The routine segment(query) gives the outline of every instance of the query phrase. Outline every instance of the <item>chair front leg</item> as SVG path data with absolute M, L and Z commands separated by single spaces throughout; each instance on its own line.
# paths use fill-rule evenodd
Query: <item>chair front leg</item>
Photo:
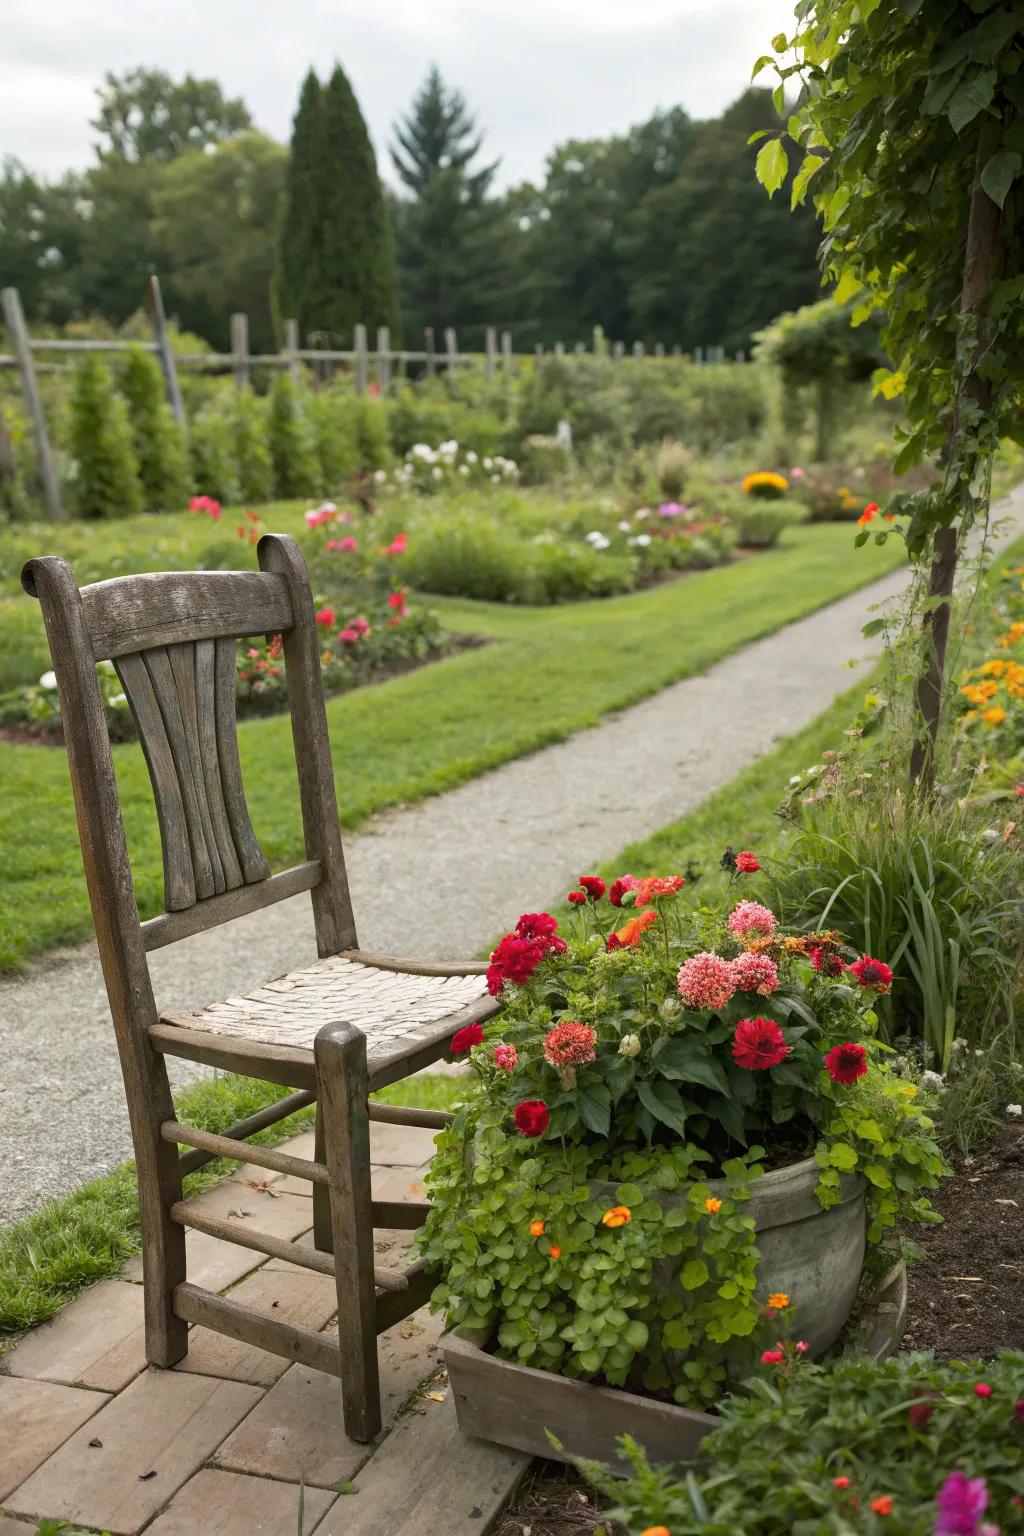
M 318 1082 L 318 1119 L 329 1176 L 328 1190 L 338 1302 L 338 1330 L 342 1368 L 341 1379 L 346 1434 L 364 1444 L 373 1438 L 381 1427 L 374 1272 L 366 1040 L 362 1032 L 350 1025 L 325 1025 L 319 1032 L 313 1045 Z
M 332 1253 L 334 1248 L 331 1215 L 330 1191 L 327 1185 L 313 1184 L 312 1189 L 313 1219 L 313 1238 L 315 1248 L 321 1252 Z M 324 1163 L 326 1158 L 323 1123 L 323 1109 L 322 1100 L 318 1099 L 315 1112 L 314 1149 L 315 1160 L 320 1163 Z

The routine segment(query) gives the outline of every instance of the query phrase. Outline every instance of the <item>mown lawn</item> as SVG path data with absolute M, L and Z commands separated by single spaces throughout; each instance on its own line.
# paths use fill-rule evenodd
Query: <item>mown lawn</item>
M 342 823 L 352 829 L 377 811 L 451 788 L 501 763 L 559 740 L 766 635 L 889 571 L 900 561 L 899 543 L 854 551 L 848 525 L 818 525 L 791 529 L 778 549 L 628 596 L 555 608 L 527 609 L 450 599 L 430 599 L 450 630 L 487 636 L 493 642 L 387 683 L 333 699 L 328 708 Z M 87 936 L 90 924 L 65 756 L 58 750 L 0 743 L 0 968 L 13 968 L 34 954 Z M 289 723 L 282 716 L 242 723 L 239 733 L 250 808 L 267 856 L 278 868 L 302 856 Z M 140 908 L 145 917 L 161 910 L 162 888 L 159 839 L 145 767 L 137 744 L 114 749 Z

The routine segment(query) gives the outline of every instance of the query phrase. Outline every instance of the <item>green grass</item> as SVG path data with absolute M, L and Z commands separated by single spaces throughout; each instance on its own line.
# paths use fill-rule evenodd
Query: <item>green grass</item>
M 48 1319 L 83 1288 L 116 1272 L 141 1247 L 134 1164 L 128 1163 L 71 1194 L 52 1201 L 35 1214 L 0 1228 L 0 1352 L 13 1343 L 15 1335 Z M 216 1133 L 284 1096 L 290 1090 L 228 1074 L 189 1085 L 176 1094 L 176 1109 L 182 1122 Z M 373 1096 L 382 1101 L 420 1108 L 448 1108 L 459 1091 L 459 1079 L 436 1074 L 407 1079 Z M 313 1117 L 312 1107 L 249 1139 L 252 1145 L 273 1146 L 311 1126 Z M 235 1165 L 218 1158 L 185 1179 L 185 1194 L 195 1194 L 222 1179 Z
M 853 552 L 851 530 L 841 524 L 790 529 L 776 550 L 625 597 L 543 609 L 512 608 L 453 599 L 431 599 L 450 630 L 485 635 L 495 641 L 376 687 L 365 688 L 329 702 L 328 712 L 342 824 L 354 828 L 378 811 L 444 791 L 506 761 L 565 738 L 684 676 L 700 673 L 722 657 L 886 573 L 901 559 L 896 542 Z M 65 756 L 56 750 L 0 742 L 0 888 L 5 893 L 0 921 L 0 969 L 13 968 L 36 953 L 86 937 L 90 924 Z M 266 854 L 277 868 L 300 859 L 302 850 L 289 722 L 282 716 L 241 723 L 239 737 L 250 808 Z M 139 746 L 131 742 L 114 750 L 140 909 L 148 917 L 162 909 L 161 856 L 148 779 Z

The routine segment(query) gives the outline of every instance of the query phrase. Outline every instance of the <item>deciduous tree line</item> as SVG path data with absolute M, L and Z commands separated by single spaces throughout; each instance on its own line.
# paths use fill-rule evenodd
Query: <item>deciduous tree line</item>
M 339 65 L 324 82 L 311 69 L 302 86 L 289 150 L 256 129 L 244 101 L 227 97 L 217 82 L 142 69 L 107 78 L 98 95 L 94 165 L 47 183 L 10 158 L 0 171 L 0 282 L 18 287 L 31 323 L 56 325 L 99 319 L 119 327 L 137 310 L 149 271 L 160 272 L 168 305 L 182 327 L 227 350 L 231 311 L 248 313 L 253 351 L 279 346 L 282 318 L 296 316 L 304 332 L 348 343 L 355 321 L 386 326 L 415 348 L 426 326 L 458 325 L 461 344 L 479 345 L 486 323 L 512 330 L 517 347 L 587 340 L 597 324 L 613 339 L 738 349 L 779 312 L 812 300 L 818 290 L 814 212 L 764 200 L 755 182 L 750 134 L 780 125 L 768 91 L 748 90 L 716 120 L 695 121 L 677 106 L 618 136 L 567 142 L 550 153 L 542 181 L 499 191 L 481 133 L 463 97 L 432 68 L 388 146 L 391 189 L 383 184 L 359 104 Z

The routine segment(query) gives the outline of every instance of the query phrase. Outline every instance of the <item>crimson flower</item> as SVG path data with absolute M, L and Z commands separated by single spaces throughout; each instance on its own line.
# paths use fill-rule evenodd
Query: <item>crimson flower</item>
M 776 1021 L 759 1016 L 755 1018 L 740 1020 L 733 1037 L 732 1054 L 738 1065 L 749 1070 L 765 1070 L 779 1064 L 790 1054 L 791 1048 L 786 1042 L 781 1029 Z
M 810 958 L 813 967 L 828 976 L 834 978 L 842 974 L 846 967 L 840 955 L 830 950 L 815 945 L 810 951 Z
M 504 982 L 508 981 L 516 985 L 523 985 L 542 961 L 547 947 L 533 940 L 528 940 L 515 934 L 506 934 L 492 953 L 486 976 L 488 992 L 494 996 L 499 995 Z
M 784 1358 L 784 1350 L 776 1348 L 763 1351 L 761 1357 L 762 1363 L 767 1364 L 778 1364 L 782 1362 Z
M 582 890 L 573 890 L 568 893 L 567 899 L 569 903 L 575 906 L 581 906 L 585 904 L 587 900 L 586 892 Z
M 613 932 L 607 937 L 605 946 L 607 951 L 614 951 L 623 948 L 623 944 L 616 932 Z
M 387 548 L 386 553 L 394 555 L 406 553 L 407 547 L 407 536 L 403 531 L 395 537 Z
M 637 882 L 634 876 L 627 875 L 614 880 L 608 892 L 610 903 L 616 907 L 621 907 L 624 896 L 636 887 Z
M 580 876 L 579 885 L 590 899 L 596 902 L 604 896 L 606 889 L 606 883 L 601 877 L 593 876 Z
M 1013 1410 L 1013 1416 L 1016 1421 L 1020 1422 L 1024 1422 L 1024 1397 L 1015 1402 Z
M 934 1403 L 926 1400 L 911 1405 L 908 1412 L 908 1416 L 911 1427 L 916 1430 L 921 1430 L 927 1425 L 934 1412 Z
M 863 988 L 885 993 L 889 992 L 893 978 L 893 971 L 885 963 L 866 955 L 847 967 Z
M 315 616 L 317 623 L 329 627 L 333 627 L 336 621 L 336 612 L 332 607 L 328 606 L 318 611 Z
M 484 1036 L 483 1029 L 479 1023 L 472 1023 L 458 1030 L 453 1036 L 448 1050 L 453 1054 L 458 1055 L 467 1053 L 472 1047 L 482 1043 Z
M 550 944 L 557 932 L 558 920 L 547 913 L 527 913 L 521 915 L 516 925 L 515 933 L 519 937 L 544 946 Z
M 541 1136 L 548 1126 L 550 1119 L 550 1112 L 543 1100 L 527 1100 L 517 1105 L 514 1112 L 514 1122 L 517 1130 L 524 1136 L 530 1138 Z
M 751 851 L 741 851 L 735 857 L 735 869 L 741 873 L 751 873 L 759 871 L 761 867 L 756 855 Z
M 980 1398 L 989 1398 L 992 1394 L 992 1388 L 987 1382 L 978 1382 L 974 1388 L 974 1394 Z
M 825 1066 L 830 1076 L 835 1082 L 845 1085 L 851 1085 L 867 1073 L 868 1069 L 866 1048 L 860 1043 L 847 1042 L 833 1047 L 825 1056 Z

